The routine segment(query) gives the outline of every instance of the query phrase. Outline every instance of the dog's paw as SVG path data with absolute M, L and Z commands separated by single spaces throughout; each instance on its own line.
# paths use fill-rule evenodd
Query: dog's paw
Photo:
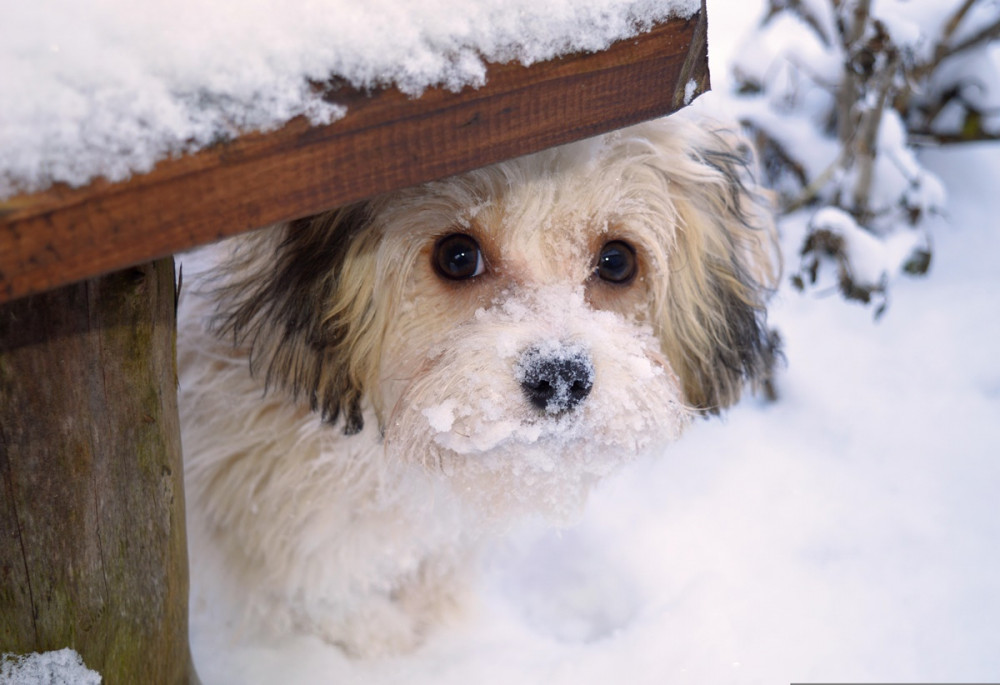
M 326 641 L 343 649 L 348 655 L 358 658 L 371 658 L 410 653 L 422 643 L 424 631 L 420 621 L 405 612 L 394 602 L 388 599 L 379 599 L 367 602 L 365 607 L 344 620 L 315 622 L 313 631 Z
M 405 654 L 418 648 L 424 641 L 431 628 L 458 614 L 463 586 L 456 584 L 451 576 L 446 582 L 432 583 L 426 574 L 398 588 L 389 596 L 378 595 L 368 597 L 349 614 L 317 612 L 315 604 L 311 615 L 303 622 L 307 631 L 318 635 L 327 642 L 339 647 L 352 657 L 367 658 Z

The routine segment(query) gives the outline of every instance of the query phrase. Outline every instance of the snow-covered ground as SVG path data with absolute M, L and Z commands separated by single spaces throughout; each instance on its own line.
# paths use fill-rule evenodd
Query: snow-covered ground
M 702 421 L 656 459 L 634 465 L 601 487 L 578 526 L 561 531 L 523 531 L 487 558 L 475 605 L 464 618 L 435 632 L 423 648 L 404 657 L 355 662 L 311 637 L 291 637 L 270 645 L 249 643 L 216 623 L 210 606 L 196 603 L 192 617 L 193 650 L 204 683 L 286 683 L 445 684 L 572 683 L 719 683 L 996 681 L 1000 676 L 1000 229 L 1000 146 L 981 144 L 923 152 L 920 159 L 947 187 L 950 216 L 934 233 L 934 264 L 928 278 L 895 282 L 886 314 L 875 324 L 871 310 L 845 303 L 836 293 L 803 295 L 783 285 L 770 315 L 786 341 L 787 366 L 780 378 L 778 403 L 747 400 L 722 420 Z M 724 69 L 741 35 L 756 17 L 752 4 L 709 2 L 715 88 L 725 89 Z M 783 238 L 791 269 L 807 215 L 785 221 Z
M 837 295 L 809 299 L 786 287 L 778 295 L 771 317 L 785 338 L 788 366 L 781 379 L 779 403 L 744 402 L 724 419 L 700 422 L 659 458 L 631 467 L 596 493 L 582 523 L 568 531 L 526 533 L 490 558 L 480 589 L 481 603 L 462 622 L 440 629 L 422 649 L 407 657 L 354 663 L 312 638 L 293 638 L 271 645 L 242 644 L 210 621 L 203 607 L 192 616 L 195 658 L 204 683 L 480 683 L 604 683 L 973 682 L 996 681 L 1000 674 L 1000 314 L 999 147 L 979 145 L 925 153 L 924 160 L 949 188 L 953 224 L 935 235 L 935 267 L 927 279 L 896 282 L 888 311 L 876 325 L 869 309 L 844 303 Z

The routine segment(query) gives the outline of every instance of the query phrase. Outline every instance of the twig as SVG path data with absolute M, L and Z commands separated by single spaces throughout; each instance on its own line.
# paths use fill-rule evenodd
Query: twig
M 829 165 L 800 193 L 799 197 L 794 200 L 784 208 L 784 213 L 791 213 L 803 207 L 816 198 L 820 191 L 831 179 L 837 171 L 843 168 L 847 161 L 848 155 L 847 148 L 842 146 L 841 151 L 836 160 Z
M 946 58 L 969 48 L 982 41 L 987 41 L 997 35 L 997 31 L 1000 27 L 1000 20 L 989 26 L 957 45 L 949 47 L 948 43 L 971 8 L 975 5 L 978 0 L 965 0 L 962 4 L 949 19 L 933 52 L 933 56 L 927 61 L 912 68 L 907 75 L 908 79 L 916 82 L 922 80 L 932 73 Z
M 873 178 L 874 164 L 876 155 L 877 138 L 886 105 L 900 59 L 899 53 L 893 49 L 887 56 L 887 63 L 881 72 L 877 90 L 877 101 L 861 118 L 861 134 L 856 140 L 858 144 L 855 156 L 858 171 L 856 184 L 852 193 L 852 201 L 856 215 L 863 217 L 867 215 Z
M 825 47 L 830 47 L 833 43 L 833 37 L 829 35 L 819 17 L 813 12 L 811 7 L 799 0 L 771 0 L 768 12 L 763 21 L 764 24 L 781 11 L 790 10 L 799 16 L 815 33 Z
M 947 43 L 951 38 L 955 31 L 971 8 L 979 0 L 965 0 L 952 16 L 946 24 L 942 32 L 941 39 L 939 43 L 939 47 Z
M 997 21 L 985 27 L 975 34 L 956 45 L 947 48 L 939 61 L 958 53 L 966 50 L 984 42 L 988 42 L 993 39 L 1000 37 L 1000 18 Z

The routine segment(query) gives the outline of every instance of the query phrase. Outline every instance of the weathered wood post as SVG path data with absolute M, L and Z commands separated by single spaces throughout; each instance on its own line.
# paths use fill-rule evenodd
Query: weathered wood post
M 0 305 L 0 652 L 26 653 L 72 647 L 80 653 L 88 667 L 101 673 L 106 684 L 184 683 L 195 680 L 189 652 L 187 617 L 188 578 L 181 455 L 176 401 L 174 268 L 169 258 Z

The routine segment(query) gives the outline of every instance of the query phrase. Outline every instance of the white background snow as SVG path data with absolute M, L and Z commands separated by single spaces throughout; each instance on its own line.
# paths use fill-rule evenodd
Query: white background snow
M 802 295 L 785 285 L 777 295 L 770 316 L 785 339 L 788 364 L 779 381 L 780 402 L 746 401 L 721 420 L 701 421 L 659 457 L 629 467 L 597 491 L 582 521 L 570 530 L 522 532 L 490 554 L 477 589 L 478 600 L 463 620 L 437 630 L 419 651 L 403 657 L 354 662 L 312 637 L 290 637 L 271 644 L 251 643 L 219 623 L 210 606 L 196 602 L 192 615 L 192 646 L 199 675 L 206 685 L 269 683 L 462 684 L 719 683 L 999 681 L 1000 675 L 1000 229 L 1000 146 L 980 144 L 921 152 L 921 162 L 944 181 L 950 215 L 934 232 L 934 262 L 929 278 L 894 282 L 888 310 L 876 324 L 869 309 L 845 303 L 835 293 Z M 758 18 L 760 4 L 709 0 L 712 79 L 721 93 L 741 36 Z M 179 3 L 176 17 L 145 18 L 151 26 L 197 28 L 202 4 Z M 808 215 L 785 221 L 783 243 L 791 268 Z M 41 21 L 72 27 L 83 7 L 69 3 Z M 231 51 L 240 54 L 273 37 L 244 32 Z M 0 123 L 25 104 L 1 97 Z M 18 71 L 0 63 L 0 87 L 10 86 Z M 155 99 L 131 103 L 141 129 L 143 108 L 156 109 Z M 0 21 L 0 41 L 18 40 L 11 23 Z M 698 106 L 724 110 L 725 102 L 714 94 Z M 179 119 L 176 142 L 191 134 L 188 121 Z M 17 10 L 44 13 L 41 4 L 18 2 Z M 122 16 L 122 32 L 132 31 L 135 17 Z M 65 108 L 84 107 L 69 93 Z M 245 82 L 230 74 L 236 91 Z
M 246 643 L 214 623 L 210 609 L 195 607 L 192 641 L 199 673 L 206 683 L 498 684 L 720 683 L 997 681 L 1000 677 L 1000 232 L 1000 146 L 981 144 L 922 152 L 921 161 L 945 182 L 951 216 L 934 233 L 934 264 L 929 278 L 894 282 L 888 312 L 875 324 L 870 309 L 846 303 L 834 293 L 804 296 L 783 285 L 770 315 L 785 339 L 788 364 L 780 379 L 778 404 L 747 400 L 724 419 L 700 422 L 658 458 L 632 466 L 597 491 L 583 520 L 570 530 L 520 533 L 488 558 L 476 605 L 463 620 L 438 630 L 414 655 L 363 662 L 352 661 L 313 638 L 300 637 L 266 645 Z M 709 2 L 711 59 L 716 90 L 724 92 L 727 67 L 741 36 L 758 17 L 759 4 Z M 786 220 L 783 241 L 792 266 L 808 215 Z M 725 108 L 715 95 L 709 108 Z

